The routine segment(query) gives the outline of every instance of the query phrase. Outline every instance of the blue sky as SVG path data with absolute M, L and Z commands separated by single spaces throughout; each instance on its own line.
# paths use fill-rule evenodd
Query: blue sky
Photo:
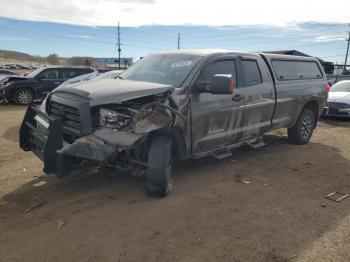
M 219 26 L 191 25 L 157 25 L 135 26 L 125 26 L 121 23 L 122 57 L 133 57 L 137 60 L 141 56 L 163 50 L 172 50 L 177 48 L 177 34 L 181 32 L 181 48 L 185 49 L 202 48 L 218 48 L 242 51 L 260 51 L 292 49 L 296 49 L 309 54 L 320 57 L 328 61 L 343 63 L 346 49 L 346 39 L 349 28 L 348 24 L 338 23 L 304 22 L 294 22 L 280 25 L 241 25 Z M 110 57 L 115 56 L 116 26 L 79 25 L 50 22 L 24 20 L 0 17 L 0 49 L 12 50 L 45 56 L 51 53 L 56 53 L 64 57 L 77 56 Z

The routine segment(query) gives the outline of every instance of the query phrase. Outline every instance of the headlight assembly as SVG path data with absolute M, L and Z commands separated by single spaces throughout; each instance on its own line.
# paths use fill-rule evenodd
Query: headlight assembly
M 110 110 L 105 108 L 101 108 L 99 113 L 100 117 L 100 125 L 118 129 L 126 126 L 130 123 L 131 119 L 131 116 L 123 113 Z

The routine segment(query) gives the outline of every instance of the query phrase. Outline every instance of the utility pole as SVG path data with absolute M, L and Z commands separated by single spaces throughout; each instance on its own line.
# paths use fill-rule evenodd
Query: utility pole
M 118 20 L 118 54 L 119 68 L 120 70 L 121 64 L 121 60 L 120 62 L 121 58 L 121 50 L 120 35 L 120 24 Z
M 177 49 L 179 50 L 180 49 L 180 45 L 181 35 L 182 34 L 178 33 L 178 45 Z
M 347 67 L 346 69 L 347 65 L 348 55 L 349 51 L 350 39 L 350 32 L 348 32 L 348 39 L 346 40 L 347 42 L 347 48 L 345 60 L 344 66 L 344 70 L 345 74 L 347 71 Z

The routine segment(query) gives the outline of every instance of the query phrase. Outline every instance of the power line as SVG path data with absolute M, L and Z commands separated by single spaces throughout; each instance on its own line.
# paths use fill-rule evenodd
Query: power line
M 33 32 L 25 30 L 23 30 L 15 28 L 3 27 L 5 26 L 0 25 L 0 29 L 3 30 L 11 32 L 15 31 L 36 36 L 36 37 L 40 36 L 46 38 L 56 38 L 68 40 L 73 41 L 77 41 L 87 43 L 91 42 L 100 44 L 111 45 L 116 46 L 114 45 L 116 44 L 111 41 L 96 40 L 90 39 L 88 41 L 85 39 L 81 39 L 73 37 L 64 36 L 60 35 L 47 34 L 39 32 Z M 125 43 L 120 45 L 122 46 L 128 46 L 142 48 L 150 50 L 163 50 L 165 49 L 160 49 L 151 47 L 151 46 L 140 45 Z

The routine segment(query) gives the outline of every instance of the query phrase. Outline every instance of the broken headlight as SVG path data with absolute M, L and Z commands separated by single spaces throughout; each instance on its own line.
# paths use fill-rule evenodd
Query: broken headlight
M 108 127 L 117 129 L 122 128 L 128 126 L 131 120 L 131 116 L 127 114 L 120 112 L 109 110 L 110 109 L 101 108 L 100 111 L 100 125 Z

